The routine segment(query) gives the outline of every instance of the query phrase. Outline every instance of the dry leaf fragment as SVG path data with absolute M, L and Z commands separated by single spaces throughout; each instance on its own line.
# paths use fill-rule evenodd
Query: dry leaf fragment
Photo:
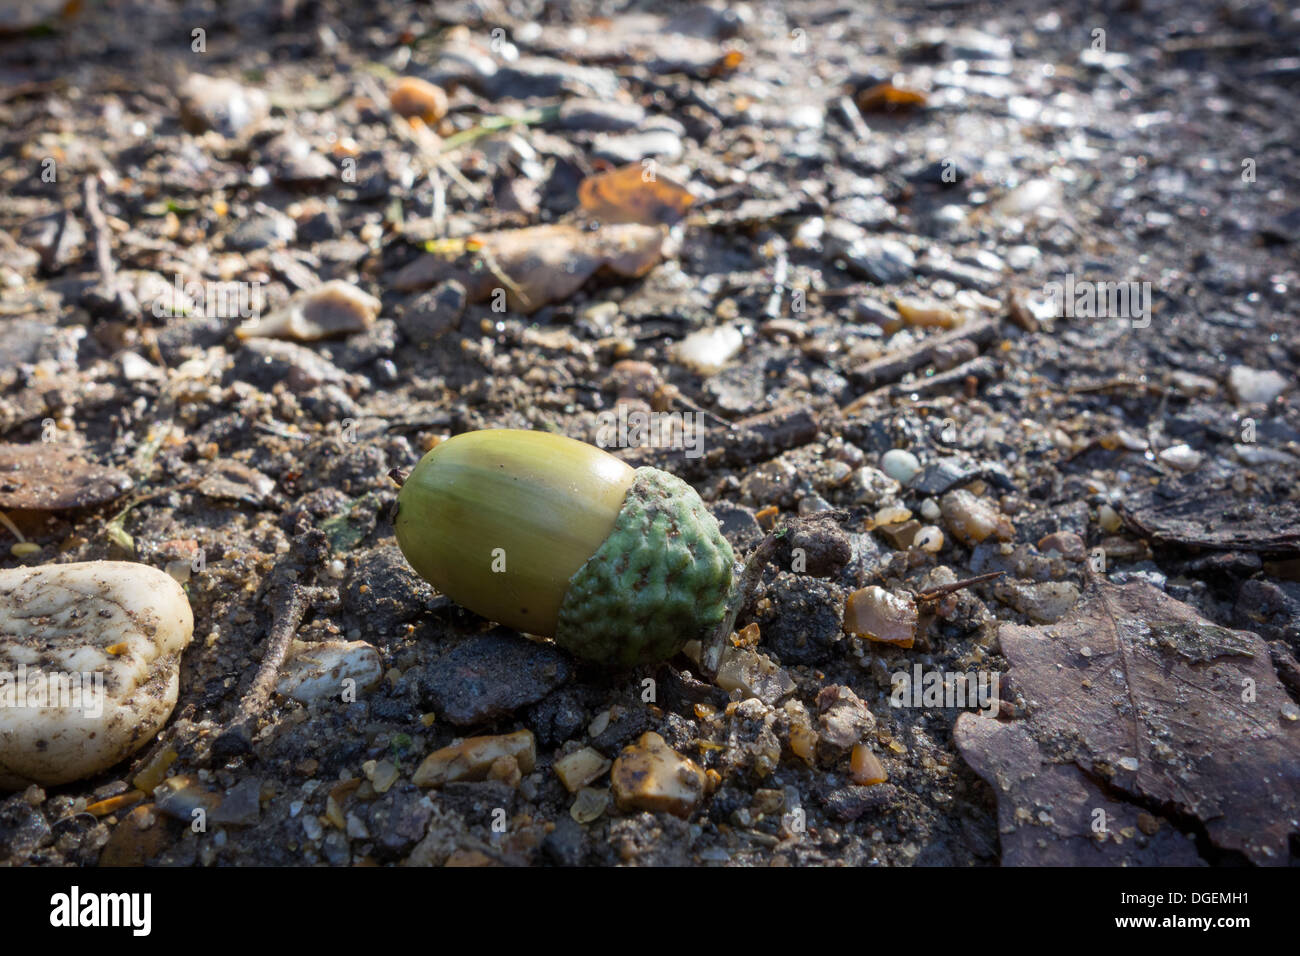
M 1030 753 L 1022 738 L 991 732 L 977 716 L 961 715 L 954 736 L 965 758 L 1014 806 L 1034 801 L 1042 765 L 1076 767 L 1094 788 L 1140 809 L 1160 807 L 1173 818 L 1194 822 L 1220 850 L 1239 852 L 1256 864 L 1285 865 L 1290 836 L 1300 831 L 1300 725 L 1283 717 L 1296 707 L 1277 679 L 1266 643 L 1254 634 L 1220 627 L 1148 584 L 1138 582 L 1121 587 L 1094 579 L 1067 620 L 1034 628 L 1004 623 L 998 632 L 1001 646 L 1012 666 L 1009 675 L 1026 701 L 1027 717 L 1014 725 L 1032 737 L 1036 750 Z M 1055 818 L 1072 833 L 1082 833 L 1092 825 L 1086 818 L 1064 820 L 1059 809 Z
M 884 82 L 870 87 L 857 93 L 857 105 L 865 112 L 885 112 L 910 111 L 925 107 L 927 103 L 925 95 L 917 91 L 896 87 L 892 83 Z
M 582 209 L 587 217 L 605 224 L 634 223 L 649 225 L 670 225 L 682 219 L 695 198 L 686 188 L 661 175 L 649 175 L 639 163 L 629 165 L 588 177 L 580 184 L 578 194 Z
M 54 511 L 94 506 L 117 499 L 132 487 L 132 479 L 122 471 L 87 462 L 70 451 L 51 442 L 32 445 L 0 444 L 0 508 L 41 511 Z

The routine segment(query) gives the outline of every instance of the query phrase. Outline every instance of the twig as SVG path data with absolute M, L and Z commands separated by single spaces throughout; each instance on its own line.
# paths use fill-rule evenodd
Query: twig
M 844 407 L 845 414 L 851 414 L 865 405 L 875 389 L 900 379 L 905 375 L 931 363 L 940 347 L 963 341 L 968 341 L 980 348 L 987 346 L 998 336 L 998 322 L 995 318 L 973 322 L 925 340 L 903 352 L 874 360 L 850 372 L 850 377 L 855 385 L 868 391 Z
M 84 208 L 93 231 L 96 264 L 100 275 L 103 294 L 106 300 L 125 316 L 139 310 L 132 297 L 120 285 L 111 253 L 110 231 L 99 201 L 100 173 L 96 172 L 84 178 Z
M 954 592 L 993 580 L 1003 575 L 1004 571 L 995 571 L 932 588 L 919 592 L 915 595 L 916 601 L 930 601 Z
M 701 652 L 700 666 L 702 674 L 711 680 L 715 677 L 728 638 L 733 630 L 737 617 L 750 598 L 760 579 L 764 568 L 774 553 L 778 539 L 786 532 L 784 528 L 779 532 L 769 533 L 753 550 L 733 588 L 723 620 L 704 641 Z
M 300 583 L 296 566 L 286 561 L 279 564 L 272 570 L 268 592 L 272 606 L 272 625 L 265 652 L 257 672 L 234 717 L 213 743 L 212 754 L 219 759 L 235 756 L 250 751 L 254 726 L 270 699 L 293 639 L 309 607 L 317 601 L 337 599 L 334 589 L 306 586 Z

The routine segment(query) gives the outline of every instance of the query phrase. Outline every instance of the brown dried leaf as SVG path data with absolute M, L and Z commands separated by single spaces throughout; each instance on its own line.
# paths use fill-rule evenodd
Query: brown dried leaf
M 1300 554 L 1300 506 L 1291 501 L 1268 501 L 1244 499 L 1218 481 L 1194 475 L 1162 482 L 1158 487 L 1140 492 L 1121 506 L 1121 513 L 1130 527 L 1145 537 L 1177 545 L 1223 550 L 1253 551 L 1274 554 Z
M 32 445 L 0 444 L 0 508 L 21 510 L 54 511 L 99 505 L 119 498 L 132 487 L 133 481 L 124 472 L 87 462 L 68 450 L 51 443 Z
M 965 759 L 997 791 L 1002 866 L 1079 866 L 1196 865 L 1201 862 L 1192 843 L 1164 818 L 1142 812 L 1140 808 L 1108 798 L 1100 786 L 1074 765 L 1047 762 L 1033 735 L 1019 722 L 1008 723 L 964 713 L 958 720 L 955 737 Z M 1137 834 L 1155 829 L 1148 841 L 1138 841 Z M 1092 828 L 1098 820 L 1104 822 L 1104 832 Z
M 1256 634 L 1219 627 L 1150 585 L 1137 582 L 1121 587 L 1094 579 L 1066 622 L 1036 627 L 1005 624 L 998 631 L 1002 648 L 1012 667 L 1009 675 L 1027 702 L 1027 719 L 1012 725 L 1031 737 L 1036 747 L 1027 748 L 1019 736 L 992 732 L 971 714 L 960 717 L 954 737 L 964 756 L 997 790 L 1009 813 L 1055 790 L 1040 779 L 1043 774 L 1059 777 L 1054 764 L 1082 771 L 1082 785 L 1141 807 L 1153 808 L 1201 827 L 1216 847 L 1239 852 L 1256 864 L 1286 864 L 1289 836 L 1300 829 L 1300 725 L 1282 715 L 1295 709 L 1272 668 L 1268 646 Z M 1088 836 L 1091 818 L 1051 812 L 1069 836 Z M 1021 862 L 1049 862 L 1034 857 L 1033 841 L 1020 847 Z M 1059 779 L 1074 793 L 1073 772 Z M 1008 843 L 1014 848 L 1020 839 L 1011 833 Z
M 665 177 L 656 175 L 647 179 L 647 172 L 638 164 L 631 164 L 611 171 L 594 175 L 583 180 L 578 191 L 581 206 L 587 217 L 605 224 L 636 223 L 647 225 L 670 225 L 683 218 L 695 198 L 686 188 Z
M 917 91 L 897 87 L 885 81 L 870 87 L 857 94 L 857 104 L 863 112 L 886 112 L 909 111 L 926 107 L 927 100 L 924 94 Z

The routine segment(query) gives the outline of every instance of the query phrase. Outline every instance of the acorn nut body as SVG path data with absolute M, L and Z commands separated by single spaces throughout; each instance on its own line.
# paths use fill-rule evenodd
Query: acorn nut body
M 492 620 L 526 632 L 549 637 L 576 656 L 607 665 L 628 666 L 668 659 L 691 639 L 701 639 L 722 621 L 732 590 L 734 553 L 696 492 L 682 480 L 655 468 L 634 468 L 596 447 L 551 433 L 504 429 L 467 432 L 445 441 L 425 455 L 402 484 L 394 526 L 400 548 L 415 571 L 456 602 Z

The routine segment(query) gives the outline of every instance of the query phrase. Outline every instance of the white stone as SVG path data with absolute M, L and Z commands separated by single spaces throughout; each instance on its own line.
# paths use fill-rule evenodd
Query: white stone
M 147 744 L 169 718 L 178 696 L 180 657 L 192 637 L 193 619 L 186 593 L 168 574 L 140 563 L 97 561 L 0 571 L 0 789 L 21 789 L 32 783 L 55 785 L 77 780 L 107 769 Z
M 1186 444 L 1179 444 L 1168 448 L 1160 452 L 1158 457 L 1161 462 L 1181 471 L 1189 472 L 1197 469 L 1202 462 L 1203 456 Z
M 277 684 L 277 692 L 305 704 L 328 698 L 342 701 L 345 691 L 352 689 L 358 694 L 375 686 L 382 677 L 383 668 L 378 649 L 363 641 L 332 641 L 310 642 L 294 641 Z M 344 680 L 352 680 L 354 684 L 345 684 Z
M 338 280 L 331 280 L 317 288 L 296 294 L 286 307 L 264 318 L 253 319 L 239 326 L 236 331 L 239 338 L 274 337 L 306 342 L 362 331 L 372 326 L 382 306 L 379 300 L 351 284 Z
M 1234 394 L 1240 402 L 1255 404 L 1268 404 L 1290 387 L 1291 381 L 1274 370 L 1259 370 L 1244 366 L 1236 366 L 1229 372 L 1229 384 Z
M 739 353 L 743 345 L 743 336 L 734 326 L 725 325 L 712 328 L 699 330 L 690 334 L 677 345 L 676 354 L 678 361 L 704 375 L 714 375 Z
M 902 449 L 891 449 L 881 457 L 881 467 L 885 474 L 901 484 L 906 485 L 920 470 L 920 463 L 914 454 Z

